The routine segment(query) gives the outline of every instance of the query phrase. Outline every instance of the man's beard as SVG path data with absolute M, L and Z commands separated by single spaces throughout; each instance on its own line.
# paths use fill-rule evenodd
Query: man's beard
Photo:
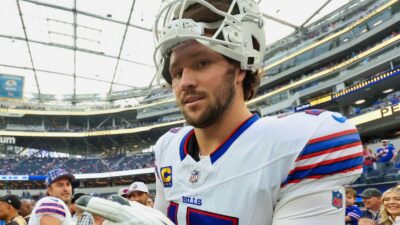
M 189 113 L 187 113 L 184 109 L 181 102 L 180 106 L 181 110 L 187 123 L 192 126 L 196 128 L 205 128 L 215 123 L 222 117 L 224 112 L 231 106 L 234 98 L 236 94 L 234 79 L 235 81 L 234 69 L 230 68 L 226 74 L 226 80 L 221 87 L 215 90 L 210 94 L 214 94 L 215 102 L 209 102 L 207 107 L 206 105 L 204 111 L 198 118 L 189 117 Z M 192 94 L 196 94 L 196 91 L 188 91 Z

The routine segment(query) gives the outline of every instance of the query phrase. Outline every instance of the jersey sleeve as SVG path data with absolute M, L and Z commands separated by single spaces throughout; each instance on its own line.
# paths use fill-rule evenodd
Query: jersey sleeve
M 358 207 L 354 206 L 347 212 L 347 217 L 348 215 L 351 219 L 351 221 L 358 221 L 362 216 L 362 212 Z
M 167 134 L 166 134 L 159 139 L 154 147 L 155 157 L 155 165 L 156 185 L 156 193 L 154 205 L 154 208 L 160 211 L 164 214 L 167 215 L 167 211 L 168 205 L 165 198 L 164 191 L 163 182 L 161 177 L 160 164 L 161 159 L 162 161 L 165 145 L 164 141 L 165 142 L 169 135 Z
M 34 211 L 36 218 L 37 216 L 38 221 L 40 221 L 40 218 L 44 215 L 49 215 L 59 219 L 63 224 L 66 219 L 68 207 L 67 209 L 66 205 L 59 199 L 58 199 L 51 197 L 46 197 L 37 202 L 38 206 L 35 212 Z
M 157 178 L 156 180 L 156 195 L 155 199 L 154 208 L 160 211 L 164 214 L 167 215 L 167 210 L 168 206 L 166 201 L 165 199 L 164 190 L 161 183 Z
M 323 112 L 309 115 L 304 112 L 303 119 L 304 129 L 312 129 L 311 136 L 307 137 L 301 137 L 309 139 L 304 141 L 305 145 L 299 147 L 297 156 L 287 174 L 286 178 L 282 183 L 278 201 L 275 207 L 273 219 L 273 225 L 286 225 L 293 224 L 300 225 L 313 224 L 336 225 L 344 223 L 345 209 L 345 204 L 344 200 L 345 194 L 343 186 L 351 183 L 355 181 L 362 171 L 363 154 L 361 141 L 357 130 L 354 125 L 350 124 L 340 113 Z

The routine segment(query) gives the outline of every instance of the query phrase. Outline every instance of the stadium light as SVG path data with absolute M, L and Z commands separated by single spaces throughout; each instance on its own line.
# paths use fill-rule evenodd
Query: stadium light
M 380 20 L 378 21 L 375 23 L 374 22 L 374 27 L 375 27 L 382 23 L 384 21 Z
M 390 89 L 384 90 L 382 93 L 386 94 L 394 91 L 393 90 L 391 87 Z
M 359 99 L 361 100 L 358 100 L 354 103 L 357 105 L 359 105 L 365 103 L 365 100 L 363 99 Z

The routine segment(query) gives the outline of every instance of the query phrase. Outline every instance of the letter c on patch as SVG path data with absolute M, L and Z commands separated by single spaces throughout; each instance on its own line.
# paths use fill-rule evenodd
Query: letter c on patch
M 160 170 L 161 178 L 163 182 L 163 186 L 166 187 L 171 187 L 172 185 L 172 166 L 168 166 L 166 167 L 162 167 Z

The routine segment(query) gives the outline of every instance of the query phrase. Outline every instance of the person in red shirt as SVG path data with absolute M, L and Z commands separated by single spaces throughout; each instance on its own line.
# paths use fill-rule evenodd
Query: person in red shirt
M 373 170 L 373 165 L 376 160 L 375 156 L 372 152 L 372 151 L 367 145 L 363 145 L 363 156 L 364 160 L 363 163 L 363 167 L 364 171 L 368 173 L 369 172 Z

